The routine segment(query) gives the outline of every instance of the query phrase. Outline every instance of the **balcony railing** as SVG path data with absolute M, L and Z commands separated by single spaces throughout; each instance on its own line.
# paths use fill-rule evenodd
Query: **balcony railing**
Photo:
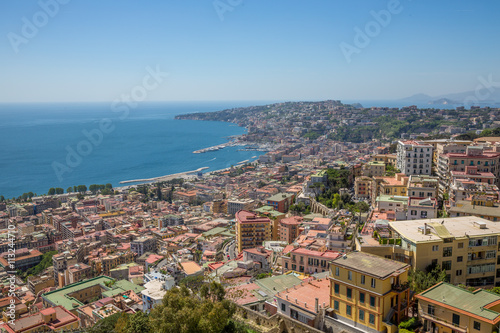
M 458 325 L 454 323 L 448 321 L 448 320 L 437 317 L 434 315 L 429 314 L 420 310 L 418 315 L 422 318 L 429 320 L 437 324 L 439 324 L 448 327 L 453 331 L 457 331 L 459 332 L 466 333 L 469 331 L 468 330 L 467 326 Z

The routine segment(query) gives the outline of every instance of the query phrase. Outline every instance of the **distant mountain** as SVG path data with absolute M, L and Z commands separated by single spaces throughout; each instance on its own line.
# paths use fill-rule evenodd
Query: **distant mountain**
M 470 91 L 458 93 L 454 93 L 435 96 L 431 96 L 424 94 L 417 94 L 397 100 L 412 103 L 441 104 L 465 104 L 472 105 L 476 104 L 481 105 L 487 104 L 491 105 L 500 103 L 500 88 L 492 87 L 488 88 L 484 87 L 476 93 L 476 91 Z

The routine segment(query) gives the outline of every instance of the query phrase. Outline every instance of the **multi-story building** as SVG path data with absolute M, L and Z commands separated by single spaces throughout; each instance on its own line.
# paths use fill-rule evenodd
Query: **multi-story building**
M 406 175 L 430 175 L 432 171 L 433 146 L 419 141 L 410 140 L 408 141 L 399 141 L 397 147 L 397 168 Z
M 156 248 L 156 238 L 153 236 L 143 236 L 145 237 L 140 237 L 134 240 L 130 243 L 130 250 L 139 256 L 140 256 L 147 252 L 155 252 Z
M 407 316 L 410 297 L 409 286 L 407 282 L 410 265 L 362 252 L 352 252 L 334 260 L 330 264 L 330 306 L 334 311 L 334 319 L 354 327 L 362 331 L 375 332 L 393 331 L 399 322 Z
M 277 211 L 281 212 L 282 213 L 286 213 L 292 204 L 295 197 L 296 196 L 292 193 L 279 193 L 267 199 L 266 200 L 266 204 L 272 207 Z
M 455 205 L 447 209 L 450 217 L 469 216 L 477 216 L 495 222 L 500 221 L 500 206 L 496 200 L 493 197 L 484 195 L 474 195 L 471 200 L 467 200 L 457 201 Z
M 23 249 L 16 250 L 14 258 L 10 256 L 11 252 L 5 252 L 0 255 L 0 265 L 7 270 L 18 270 L 25 271 L 30 268 L 35 266 L 41 262 L 43 255 L 41 252 L 35 249 L 30 250 L 26 248 L 21 248 Z M 14 267 L 10 266 L 14 263 Z
M 439 161 L 438 174 L 440 181 L 440 188 L 443 192 L 447 190 L 450 183 L 450 172 L 455 171 L 467 172 L 466 167 L 469 166 L 476 166 L 478 172 L 492 173 L 496 178 L 496 186 L 500 185 L 500 165 L 499 167 L 500 159 L 500 152 L 494 151 L 487 151 L 481 146 L 468 146 L 465 153 L 453 153 L 443 154 L 439 156 Z
M 298 216 L 290 216 L 292 217 L 285 218 L 279 221 L 279 241 L 285 241 L 290 244 L 298 237 L 299 233 L 299 227 L 303 221 L 303 218 Z
M 365 199 L 370 198 L 371 194 L 372 185 L 373 179 L 365 176 L 355 177 L 354 187 L 355 193 L 355 197 L 361 199 Z
M 63 253 L 57 254 L 52 257 L 52 261 L 54 269 L 54 280 L 56 285 L 59 285 L 59 273 L 64 273 L 68 266 L 76 264 L 78 261 L 75 255 L 68 251 Z
M 389 222 L 389 227 L 401 237 L 401 246 L 378 248 L 365 248 L 361 247 L 363 251 L 368 251 L 383 256 L 390 256 L 398 260 L 408 262 L 416 269 L 424 270 L 431 265 L 438 265 L 445 270 L 451 283 L 456 284 L 465 284 L 469 286 L 492 285 L 500 285 L 500 266 L 497 262 L 497 255 L 500 233 L 500 224 L 474 216 L 462 217 Z
M 243 249 L 252 248 L 262 245 L 262 242 L 271 240 L 272 234 L 271 228 L 272 222 L 269 218 L 259 216 L 251 211 L 241 210 L 235 214 L 236 222 L 235 226 L 236 230 L 236 236 L 238 252 L 242 252 Z
M 495 185 L 484 183 L 477 182 L 467 179 L 454 179 L 453 183 L 449 186 L 449 202 L 451 206 L 455 206 L 458 201 L 469 200 L 474 196 L 483 195 L 489 197 L 495 201 L 499 200 L 500 196 L 499 188 Z
M 329 267 L 330 261 L 339 257 L 341 253 L 334 251 L 326 251 L 322 252 L 303 248 L 296 248 L 283 256 L 282 257 L 282 274 L 290 270 L 312 274 L 328 271 Z
M 385 174 L 385 163 L 380 161 L 372 161 L 363 165 L 362 171 L 362 175 L 365 176 L 369 177 L 380 176 L 384 176 Z
M 408 201 L 407 216 L 406 220 L 424 219 L 426 218 L 431 219 L 437 217 L 437 210 L 438 204 L 436 198 L 427 198 L 423 199 L 419 198 L 414 198 L 410 197 Z
M 42 289 L 47 288 L 53 287 L 55 286 L 55 282 L 53 276 L 49 275 L 45 275 L 41 276 L 29 276 L 28 279 L 28 287 L 31 292 L 35 295 L 37 295 Z
M 231 215 L 235 215 L 239 210 L 248 210 L 246 211 L 253 209 L 255 205 L 255 201 L 251 199 L 231 199 L 227 201 L 227 214 Z
M 470 291 L 466 289 L 443 282 L 439 283 L 416 296 L 418 300 L 418 315 L 423 323 L 423 331 L 427 332 L 442 333 L 446 332 L 467 333 L 471 332 L 484 333 L 491 333 L 497 331 L 500 320 L 500 295 L 481 289 Z
M 437 177 L 425 175 L 411 175 L 408 182 L 408 188 L 407 192 L 409 197 L 426 198 L 437 198 L 439 187 L 439 178 Z

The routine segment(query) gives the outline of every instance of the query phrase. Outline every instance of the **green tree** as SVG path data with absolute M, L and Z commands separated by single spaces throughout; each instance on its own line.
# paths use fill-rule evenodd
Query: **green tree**
M 64 192 L 64 190 L 63 189 L 58 187 L 59 188 L 55 188 L 56 195 L 57 194 L 63 194 Z
M 78 191 L 79 192 L 83 194 L 84 193 L 87 191 L 87 186 L 85 185 L 78 185 L 77 189 Z
M 441 269 L 439 265 L 429 266 L 426 270 L 426 272 L 418 270 L 411 270 L 409 276 L 410 287 L 416 294 L 420 293 L 425 290 L 442 281 L 446 281 L 447 278 L 446 271 Z
M 141 311 L 138 312 L 128 317 L 127 325 L 125 327 L 124 333 L 135 333 L 139 332 L 144 333 L 150 333 L 154 332 L 152 329 L 150 320 L 148 316 L 148 315 Z
M 50 188 L 48 192 L 48 195 L 54 195 L 56 191 L 55 192 L 55 188 Z
M 214 302 L 208 299 L 201 299 L 194 297 L 186 287 L 183 286 L 179 289 L 175 288 L 167 291 L 163 299 L 162 303 L 153 308 L 151 312 L 150 319 L 151 325 L 154 332 L 173 333 L 221 333 L 229 323 L 229 320 L 234 313 L 234 306 L 227 300 Z
M 107 183 L 106 185 L 105 183 L 105 188 L 110 189 L 114 188 L 113 187 L 111 183 Z
M 93 326 L 89 328 L 86 329 L 86 333 L 110 333 L 114 332 L 115 326 L 116 326 L 118 321 L 122 315 L 121 313 L 116 313 L 99 321 Z
M 4 202 L 5 201 L 5 197 L 2 195 L 0 195 L 0 202 Z

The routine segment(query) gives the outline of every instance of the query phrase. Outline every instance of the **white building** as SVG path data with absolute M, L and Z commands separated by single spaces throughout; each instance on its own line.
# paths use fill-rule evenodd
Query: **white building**
M 161 303 L 163 298 L 167 291 L 163 289 L 164 282 L 157 280 L 153 280 L 148 282 L 144 285 L 145 289 L 141 292 L 142 296 L 143 308 L 143 312 L 149 313 L 152 308 L 158 304 Z
M 403 173 L 408 176 L 411 175 L 430 175 L 432 168 L 433 146 L 429 144 L 425 144 L 418 141 L 410 140 L 408 141 L 398 141 L 397 152 L 397 168 Z

